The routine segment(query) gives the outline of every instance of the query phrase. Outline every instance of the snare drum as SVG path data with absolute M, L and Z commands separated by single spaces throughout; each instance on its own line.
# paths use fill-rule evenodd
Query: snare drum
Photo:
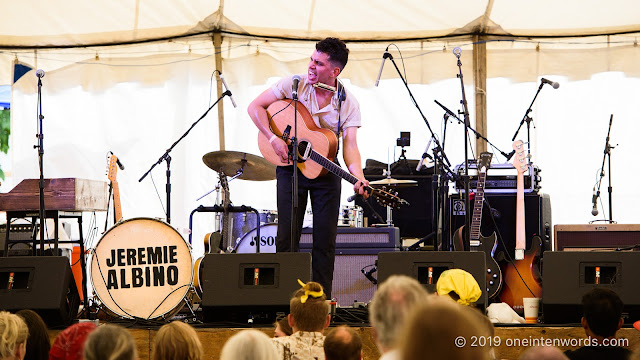
M 178 231 L 163 221 L 150 218 L 134 218 L 116 224 L 104 234 L 91 254 L 90 268 L 91 280 L 96 295 L 105 311 L 119 317 L 152 319 L 159 318 L 170 318 L 184 306 L 186 297 L 192 283 L 193 274 L 191 253 L 189 247 Z
M 363 211 L 362 207 L 358 206 L 341 206 L 338 219 L 338 226 L 359 227 L 363 227 Z
M 256 228 L 256 214 L 253 212 L 242 213 L 234 212 L 226 215 L 230 217 L 231 221 L 229 225 L 231 232 L 231 240 L 234 244 L 241 239 L 247 233 Z M 277 223 L 278 219 L 277 215 L 277 211 L 271 210 L 259 210 L 260 220 L 260 224 L 262 225 L 270 223 Z M 222 222 L 225 215 L 220 213 L 219 220 L 219 226 L 218 230 L 221 230 L 223 226 Z
M 275 244 L 277 232 L 277 224 L 266 224 L 260 227 L 260 242 L 259 253 L 276 253 L 276 246 Z M 237 253 L 257 253 L 256 248 L 257 232 L 256 228 L 243 236 L 236 246 L 235 251 Z

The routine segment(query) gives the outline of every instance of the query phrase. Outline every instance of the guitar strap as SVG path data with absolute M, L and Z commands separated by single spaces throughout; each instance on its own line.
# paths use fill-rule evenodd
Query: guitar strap
M 336 159 L 340 148 L 340 141 L 341 137 L 340 134 L 342 133 L 341 124 L 341 107 L 342 103 L 346 98 L 346 92 L 344 87 L 340 79 L 336 78 L 337 82 L 336 93 L 336 95 L 338 99 L 338 131 L 336 135 L 338 140 L 336 152 Z

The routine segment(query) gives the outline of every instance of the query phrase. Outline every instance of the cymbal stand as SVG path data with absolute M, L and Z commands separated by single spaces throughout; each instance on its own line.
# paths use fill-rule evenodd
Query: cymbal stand
M 593 201 L 596 207 L 598 197 L 600 196 L 600 188 L 602 180 L 605 174 L 604 169 L 606 160 L 608 164 L 608 195 L 609 215 L 609 219 L 591 221 L 590 223 L 597 221 L 605 221 L 609 223 L 614 223 L 612 213 L 612 190 L 613 192 L 611 176 L 612 175 L 611 168 L 611 150 L 615 148 L 615 146 L 611 146 L 610 141 L 610 133 L 612 124 L 613 114 L 611 114 L 607 136 L 604 151 L 604 155 L 601 168 L 600 167 L 599 177 L 597 183 L 597 191 L 595 197 Z M 594 208 L 596 211 L 593 216 L 597 216 L 597 208 Z
M 171 224 L 171 213 L 170 209 L 171 199 L 171 184 L 170 180 L 171 174 L 170 166 L 171 158 L 169 154 L 178 143 L 187 136 L 190 131 L 196 126 L 198 122 L 204 118 L 212 108 L 216 106 L 219 101 L 221 101 L 224 96 L 232 97 L 232 93 L 227 89 L 201 116 L 201 117 L 194 122 L 178 140 L 176 140 L 166 152 L 159 158 L 157 162 L 153 164 L 150 168 L 139 180 L 140 183 L 155 167 L 155 166 L 160 164 L 164 161 L 166 161 L 167 165 L 166 175 L 167 179 L 166 188 L 166 217 L 167 223 Z

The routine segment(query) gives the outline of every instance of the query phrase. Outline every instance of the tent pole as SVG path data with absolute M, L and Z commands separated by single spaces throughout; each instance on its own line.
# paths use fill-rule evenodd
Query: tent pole
M 477 132 L 487 138 L 487 110 L 486 91 L 487 69 L 486 36 L 482 35 L 474 35 L 473 40 L 473 60 L 474 82 L 475 105 L 476 125 L 475 125 Z M 482 152 L 487 151 L 487 144 L 483 138 L 476 138 L 476 153 L 479 154 Z
M 224 106 L 223 102 L 220 102 L 217 109 L 218 113 L 218 122 L 219 144 L 219 150 L 225 150 L 225 142 L 224 119 Z M 213 42 L 215 54 L 215 68 L 222 73 L 222 58 L 221 51 L 222 37 L 220 32 L 214 32 L 213 37 Z M 220 78 L 217 76 L 216 86 L 217 84 L 217 94 L 223 94 L 223 85 Z

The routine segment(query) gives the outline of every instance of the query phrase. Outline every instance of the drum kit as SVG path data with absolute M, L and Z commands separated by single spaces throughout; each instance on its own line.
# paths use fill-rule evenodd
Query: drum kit
M 164 221 L 151 218 L 133 218 L 119 222 L 104 233 L 91 253 L 89 274 L 94 291 L 94 300 L 104 312 L 112 316 L 128 319 L 169 320 L 186 306 L 193 312 L 192 306 L 202 294 L 200 277 L 203 256 L 193 262 L 191 247 L 177 230 Z M 219 246 L 228 252 L 243 253 L 276 253 L 275 243 L 277 228 L 277 211 L 263 210 L 255 213 L 221 211 L 216 218 L 216 232 L 205 235 L 205 242 L 216 234 L 224 246 Z M 219 173 L 220 185 L 209 193 L 223 188 L 223 210 L 229 205 L 228 182 L 236 178 L 251 181 L 265 181 L 275 179 L 275 166 L 262 157 L 240 152 L 226 151 L 217 151 L 203 155 L 203 162 L 210 168 Z M 340 226 L 362 227 L 362 207 L 342 206 L 338 222 Z M 397 180 L 389 177 L 383 180 L 370 182 L 370 186 L 391 187 L 417 186 L 413 180 Z
M 94 300 L 105 313 L 119 318 L 153 320 L 173 318 L 186 304 L 193 314 L 194 295 L 201 295 L 200 269 L 202 258 L 197 259 L 194 266 L 190 246 L 176 229 L 162 220 L 151 218 L 133 218 L 119 222 L 104 233 L 91 253 L 89 274 L 94 291 Z M 277 212 L 265 210 L 259 213 L 261 228 L 261 244 L 256 246 L 256 214 L 248 212 L 223 212 L 218 224 L 228 223 L 228 237 L 236 240 L 232 252 L 245 253 L 258 252 L 275 252 Z M 236 178 L 253 181 L 275 180 L 275 166 L 261 157 L 241 152 L 217 151 L 204 155 L 203 162 L 210 168 L 218 172 L 228 199 L 227 182 Z M 235 174 L 228 180 L 227 174 Z

